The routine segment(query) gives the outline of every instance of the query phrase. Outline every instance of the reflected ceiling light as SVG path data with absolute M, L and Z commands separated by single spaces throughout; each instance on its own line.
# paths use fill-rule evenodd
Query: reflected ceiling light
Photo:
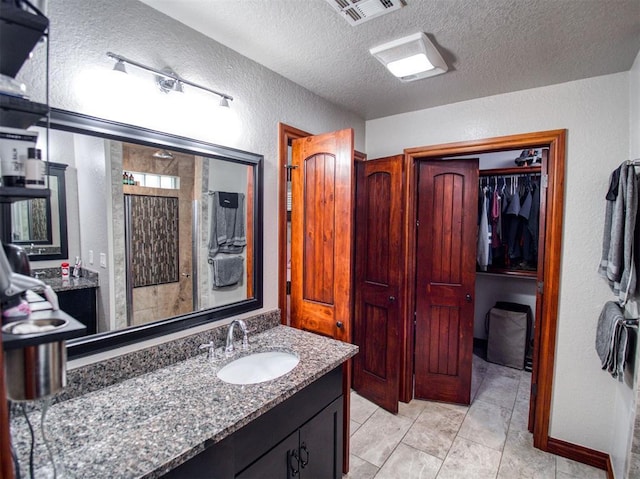
M 186 85 L 211 93 L 220 97 L 220 105 L 229 107 L 229 101 L 233 101 L 233 97 L 229 95 L 197 84 L 189 81 L 181 77 L 168 67 L 160 70 L 147 66 L 111 52 L 107 52 L 108 57 L 116 61 L 114 68 L 115 71 L 126 73 L 125 64 L 129 64 L 141 69 L 155 74 L 156 78 L 156 83 L 164 93 L 169 93 L 173 91 L 178 92 L 183 92 L 183 86 Z
M 402 81 L 407 82 L 441 74 L 448 72 L 448 67 L 438 51 L 422 31 L 375 47 L 370 49 L 370 53 L 385 66 L 391 73 Z
M 156 158 L 165 159 L 173 159 L 174 155 L 170 152 L 165 149 L 160 149 L 153 153 L 152 156 Z

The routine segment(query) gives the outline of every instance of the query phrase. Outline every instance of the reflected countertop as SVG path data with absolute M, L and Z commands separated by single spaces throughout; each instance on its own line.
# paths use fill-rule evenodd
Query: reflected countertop
M 99 288 L 99 280 L 98 273 L 85 269 L 82 270 L 81 276 L 77 278 L 72 276 L 63 280 L 60 275 L 60 268 L 44 268 L 40 269 L 33 269 L 30 275 L 36 277 L 52 287 L 55 292 L 92 288 Z
M 268 382 L 240 386 L 226 383 L 217 378 L 216 373 L 227 361 L 209 362 L 203 354 L 172 365 L 54 405 L 49 408 L 45 423 L 53 454 L 60 459 L 58 475 L 69 478 L 102 477 L 155 478 L 202 452 L 208 445 L 221 440 L 284 401 L 329 372 L 357 353 L 357 346 L 284 326 L 278 326 L 250 338 L 251 351 L 284 350 L 298 355 L 301 361 L 291 372 Z M 12 440 L 23 465 L 28 461 L 30 439 L 29 430 L 22 415 L 13 413 L 11 423 Z M 44 472 L 48 463 L 46 452 L 42 446 L 36 452 L 35 469 Z M 39 421 L 40 411 L 28 413 L 33 424 Z
M 76 278 L 72 277 L 65 280 L 59 277 L 57 278 L 39 278 L 44 282 L 52 287 L 55 292 L 60 292 L 64 291 L 99 287 L 99 283 L 97 277 L 96 279 L 84 277 Z

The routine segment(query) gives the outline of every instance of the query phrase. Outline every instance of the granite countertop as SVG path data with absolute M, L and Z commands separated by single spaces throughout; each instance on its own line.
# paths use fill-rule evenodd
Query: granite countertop
M 55 457 L 62 458 L 58 466 L 58 477 L 79 478 L 92 477 L 155 478 L 193 457 L 213 442 L 219 441 L 285 400 L 357 353 L 356 346 L 284 326 L 278 326 L 249 338 L 251 350 L 247 353 L 239 352 L 236 357 L 253 352 L 276 350 L 293 352 L 300 357 L 300 362 L 292 371 L 274 380 L 252 385 L 230 385 L 218 379 L 215 372 L 235 358 L 213 362 L 207 360 L 205 353 L 167 367 L 52 406 L 48 410 L 45 422 L 46 433 Z M 12 441 L 20 456 L 22 467 L 26 467 L 29 452 L 30 438 L 25 419 L 13 410 L 11 425 Z M 44 445 L 39 440 L 40 446 L 36 448 L 36 468 L 45 474 L 49 463 Z M 28 413 L 34 426 L 39 424 L 40 410 Z

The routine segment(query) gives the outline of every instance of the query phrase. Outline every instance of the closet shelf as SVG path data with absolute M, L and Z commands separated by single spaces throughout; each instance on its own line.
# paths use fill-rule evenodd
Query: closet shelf
M 537 279 L 537 270 L 518 270 L 503 268 L 494 268 L 488 267 L 487 271 L 483 271 L 477 270 L 476 273 L 479 274 L 496 275 L 500 276 L 519 277 L 529 279 Z

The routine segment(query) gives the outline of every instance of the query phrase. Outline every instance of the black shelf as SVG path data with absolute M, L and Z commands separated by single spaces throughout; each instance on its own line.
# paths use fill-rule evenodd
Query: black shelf
M 46 198 L 50 197 L 50 189 L 36 189 L 20 187 L 0 187 L 0 203 L 12 203 L 18 201 L 27 200 L 35 198 Z
M 49 25 L 49 21 L 47 17 L 26 11 L 4 2 L 0 2 L 0 46 L 2 50 L 0 54 L 0 73 L 14 78 L 21 68 L 35 46 L 45 33 Z
M 7 95 L 0 94 L 0 125 L 7 127 L 22 129 L 26 129 L 35 124 L 43 118 L 47 116 L 49 112 L 49 106 L 45 104 L 37 103 L 21 98 Z
M 86 331 L 86 326 L 71 316 L 61 310 L 55 311 L 47 310 L 49 311 L 35 311 L 31 313 L 30 320 L 47 319 L 63 319 L 67 321 L 66 326 L 49 331 L 31 334 L 16 335 L 2 332 L 2 342 L 5 350 L 16 349 L 51 342 L 55 342 L 75 338 L 84 335 Z

